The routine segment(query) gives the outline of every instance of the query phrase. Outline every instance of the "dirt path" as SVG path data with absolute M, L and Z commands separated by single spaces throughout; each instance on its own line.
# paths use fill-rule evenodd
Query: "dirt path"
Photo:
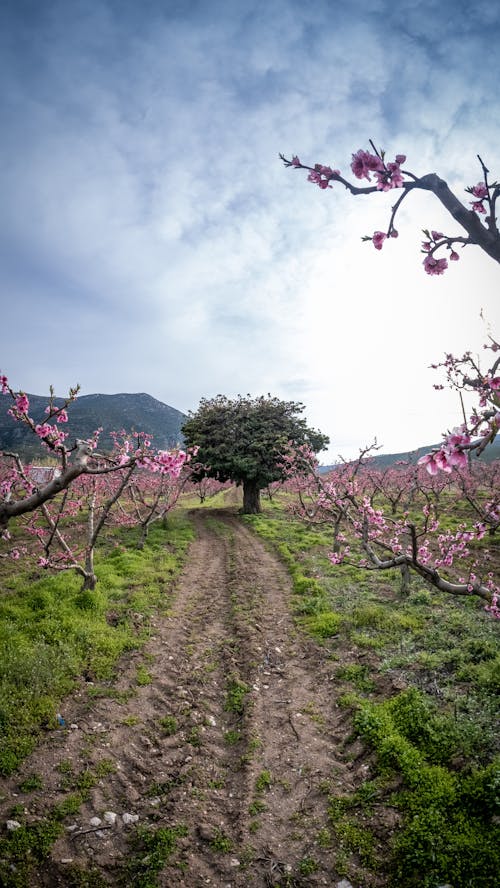
M 64 714 L 68 728 L 52 735 L 22 767 L 25 774 L 44 772 L 44 805 L 63 799 L 62 776 L 81 773 L 83 767 L 103 774 L 76 815 L 67 818 L 65 834 L 54 845 L 50 862 L 42 866 L 33 885 L 66 886 L 68 867 L 99 871 L 108 885 L 122 884 L 124 861 L 130 853 L 128 838 L 134 825 L 123 824 L 123 813 L 138 816 L 138 824 L 168 827 L 183 825 L 188 829 L 157 881 L 163 888 L 214 886 L 348 886 L 335 871 L 335 853 L 328 831 L 328 793 L 350 788 L 352 768 L 339 754 L 345 715 L 335 705 L 334 665 L 295 630 L 289 611 L 290 580 L 284 567 L 230 510 L 199 510 L 193 513 L 197 533 L 168 618 L 157 619 L 146 652 L 147 684 L 137 687 L 138 656 L 130 657 L 116 685 L 123 698 L 88 701 L 85 691 L 68 701 Z M 117 813 L 116 823 L 91 824 L 92 817 L 103 818 L 104 812 Z M 19 774 L 10 784 L 11 793 L 19 784 Z M 130 687 L 137 691 L 127 698 Z

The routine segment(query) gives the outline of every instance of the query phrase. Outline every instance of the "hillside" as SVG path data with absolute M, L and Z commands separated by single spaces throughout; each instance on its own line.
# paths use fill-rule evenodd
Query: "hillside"
M 121 393 L 119 394 L 91 394 L 78 397 L 69 409 L 69 422 L 67 428 L 70 433 L 69 443 L 77 438 L 87 439 L 93 434 L 94 430 L 102 426 L 103 430 L 100 440 L 100 449 L 110 449 L 112 445 L 110 431 L 125 429 L 126 431 L 145 432 L 153 436 L 153 445 L 161 449 L 166 449 L 182 442 L 181 427 L 186 418 L 183 413 L 145 393 Z M 13 420 L 7 413 L 9 403 L 5 397 L 0 414 L 0 449 L 16 451 L 30 457 L 43 453 L 33 434 L 20 423 Z M 29 394 L 30 406 L 30 415 L 39 423 L 46 419 L 44 412 L 48 402 L 47 397 Z M 56 398 L 55 403 L 59 406 L 63 404 L 63 399 Z
M 433 450 L 438 449 L 440 445 L 438 442 L 434 444 L 423 446 L 413 451 L 388 454 L 378 454 L 371 458 L 371 464 L 382 468 L 390 466 L 402 461 L 408 463 L 415 464 L 419 458 Z M 483 461 L 488 463 L 500 458 L 500 436 L 498 436 L 492 444 L 488 446 L 479 458 Z M 322 475 L 335 468 L 339 464 L 323 465 L 319 467 L 319 471 Z M 474 453 L 472 459 L 478 458 Z

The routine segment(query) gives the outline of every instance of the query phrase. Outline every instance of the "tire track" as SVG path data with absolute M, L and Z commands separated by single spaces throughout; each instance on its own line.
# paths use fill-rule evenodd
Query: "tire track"
M 325 840 L 329 794 L 348 782 L 348 770 L 338 756 L 333 738 L 341 732 L 341 713 L 335 706 L 333 671 L 319 648 L 297 633 L 290 612 L 291 583 L 286 569 L 230 510 L 197 509 L 191 514 L 197 533 L 169 615 L 155 619 L 145 654 L 150 683 L 137 688 L 138 655 L 131 656 L 117 684 L 117 690 L 136 692 L 119 700 L 96 700 L 89 711 L 84 697 L 67 702 L 68 720 L 77 722 L 78 730 L 61 733 L 54 744 L 39 749 L 26 764 L 26 772 L 36 769 L 36 755 L 53 760 L 54 779 L 45 792 L 54 802 L 62 797 L 56 770 L 62 759 L 95 768 L 106 759 L 114 769 L 90 788 L 88 800 L 67 824 L 71 828 L 54 845 L 49 866 L 41 865 L 35 885 L 66 886 L 67 860 L 85 871 L 99 870 L 108 885 L 122 884 L 124 862 L 130 853 L 128 839 L 131 827 L 124 826 L 119 817 L 127 811 L 141 824 L 157 828 L 186 824 L 188 834 L 178 842 L 178 851 L 157 881 L 162 888 L 220 886 L 255 888 L 280 885 L 295 886 L 335 885 L 335 850 Z M 113 828 L 87 830 L 92 817 L 102 817 L 105 810 L 120 815 Z

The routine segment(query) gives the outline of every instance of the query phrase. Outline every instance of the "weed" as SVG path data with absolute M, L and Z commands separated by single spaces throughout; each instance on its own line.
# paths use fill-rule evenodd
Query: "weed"
M 152 683 L 152 677 L 150 673 L 142 663 L 137 668 L 136 681 L 139 686 L 146 686 Z
M 19 785 L 19 790 L 24 793 L 33 792 L 31 791 L 42 789 L 43 787 L 43 778 L 38 774 L 34 773 L 27 776 Z
M 178 838 L 187 835 L 187 829 L 181 825 L 176 827 L 161 827 L 155 830 L 147 827 L 139 827 L 131 838 L 130 843 L 134 853 L 131 859 L 127 862 L 124 875 L 128 883 L 136 888 L 158 888 L 158 876 L 172 856 L 176 848 Z
M 210 842 L 210 845 L 213 850 L 219 853 L 225 854 L 230 853 L 233 849 L 233 842 L 219 827 L 215 832 L 214 836 Z
M 255 816 L 260 813 L 264 812 L 268 807 L 260 800 L 256 800 L 249 805 L 248 811 L 251 816 Z
M 327 611 L 312 615 L 308 617 L 304 618 L 303 622 L 309 633 L 321 639 L 325 639 L 333 637 L 338 634 L 343 622 L 343 616 L 332 611 Z
M 228 680 L 224 705 L 224 710 L 241 716 L 244 712 L 245 698 L 249 691 L 248 687 L 245 683 L 234 677 L 233 677 Z
M 262 770 L 255 780 L 255 792 L 260 793 L 270 790 L 273 780 L 271 773 L 267 770 Z
M 357 664 L 353 663 L 339 668 L 336 673 L 337 677 L 351 682 L 359 691 L 366 692 L 370 692 L 374 690 L 375 686 L 374 682 L 368 676 L 369 668 L 365 665 Z
M 174 716 L 168 715 L 160 718 L 159 723 L 163 733 L 167 736 L 172 736 L 177 732 L 178 728 L 178 724 L 177 720 Z
M 124 718 L 121 723 L 126 726 L 130 726 L 131 727 L 137 725 L 141 723 L 141 721 L 140 717 L 133 715 L 129 715 Z
M 309 875 L 315 873 L 319 868 L 319 864 L 313 858 L 309 857 L 304 857 L 299 863 L 298 868 L 301 875 Z
M 202 740 L 201 737 L 201 731 L 200 727 L 196 725 L 192 727 L 187 736 L 187 742 L 191 744 L 193 747 L 197 748 L 201 747 Z
M 229 730 L 224 733 L 224 740 L 226 744 L 230 746 L 232 745 L 236 745 L 242 738 L 241 732 L 236 730 Z

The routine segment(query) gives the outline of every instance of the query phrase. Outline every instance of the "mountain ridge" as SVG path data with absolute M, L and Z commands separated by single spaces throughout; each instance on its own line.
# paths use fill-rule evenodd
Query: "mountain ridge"
M 181 426 L 187 418 L 186 414 L 146 393 L 130 393 L 122 392 L 114 394 L 93 393 L 78 396 L 68 409 L 69 423 L 63 430 L 69 431 L 68 443 L 91 437 L 96 429 L 102 427 L 99 443 L 99 450 L 110 450 L 113 444 L 110 432 L 124 430 L 128 433 L 144 432 L 152 436 L 152 443 L 155 448 L 168 449 L 182 444 Z M 41 445 L 35 435 L 22 423 L 15 421 L 7 412 L 10 405 L 5 397 L 6 410 L 0 410 L 0 450 L 11 450 L 30 457 L 46 455 L 47 451 Z M 36 423 L 46 421 L 45 409 L 49 401 L 49 397 L 26 393 L 30 403 L 30 414 Z M 58 407 L 64 405 L 65 398 L 54 397 L 53 402 Z

